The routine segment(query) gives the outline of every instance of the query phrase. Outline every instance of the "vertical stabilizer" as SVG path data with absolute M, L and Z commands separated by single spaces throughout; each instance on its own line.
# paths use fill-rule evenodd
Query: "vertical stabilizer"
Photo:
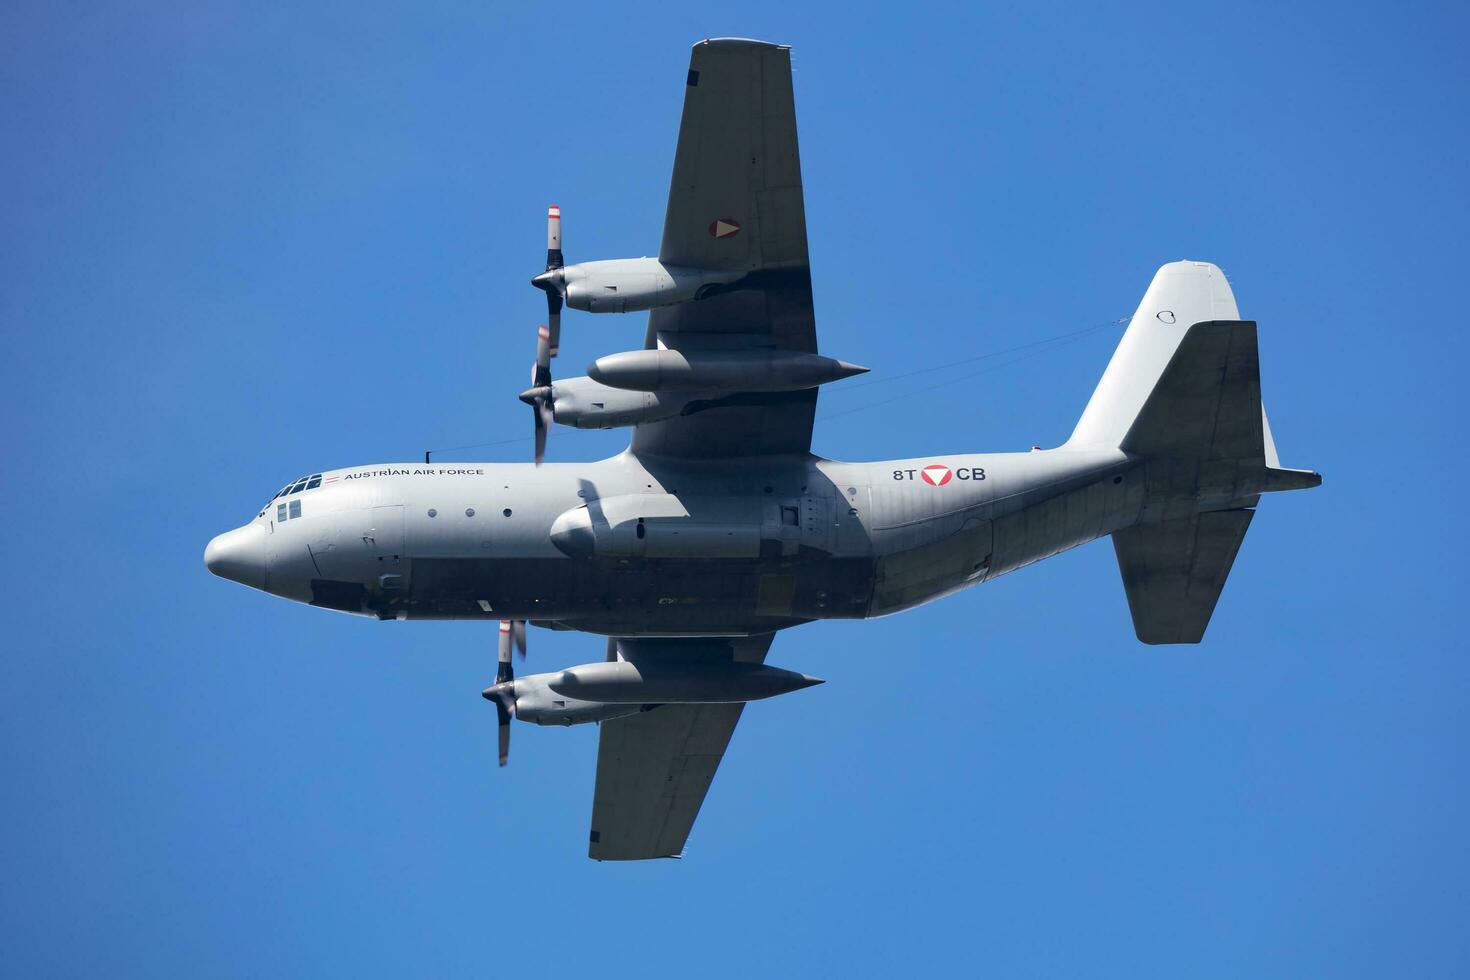
M 1322 478 L 1312 471 L 1282 469 L 1262 405 L 1256 323 L 1241 320 L 1233 294 L 1221 271 L 1210 263 L 1186 261 L 1167 264 L 1157 272 L 1067 445 L 1071 448 L 1118 448 L 1139 462 L 1144 487 L 1143 502 L 1136 524 L 1113 531 L 1113 540 L 1138 638 L 1149 644 L 1200 643 L 1262 493 L 1317 486 Z
M 1240 318 L 1233 293 L 1221 270 L 1209 262 L 1179 261 L 1163 265 L 1156 274 L 1067 444 L 1070 448 L 1112 448 L 1120 446 L 1191 325 L 1208 321 L 1235 321 Z

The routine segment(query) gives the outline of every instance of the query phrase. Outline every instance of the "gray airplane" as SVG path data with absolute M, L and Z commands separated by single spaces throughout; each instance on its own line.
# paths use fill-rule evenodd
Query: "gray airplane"
M 549 324 L 540 330 L 532 386 L 520 397 L 533 407 L 536 464 L 394 463 L 325 471 L 291 481 L 246 525 L 213 538 L 203 556 L 210 572 L 284 598 L 385 620 L 476 619 L 500 623 L 499 670 L 485 697 L 496 705 L 503 766 L 513 717 L 544 726 L 601 722 L 589 855 L 603 861 L 679 856 L 746 701 L 792 692 L 818 679 L 764 664 L 776 631 L 821 619 L 877 617 L 918 606 L 1103 536 L 1112 536 L 1137 636 L 1149 644 L 1200 642 L 1261 494 L 1318 486 L 1318 473 L 1281 468 L 1261 404 L 1255 322 L 1241 320 L 1231 288 L 1217 266 L 1175 261 L 1158 270 L 1069 440 L 1054 450 L 847 463 L 809 452 L 818 388 L 865 370 L 818 354 L 788 47 L 722 38 L 694 45 L 659 257 L 564 265 L 558 208 L 549 213 L 547 269 L 532 282 L 546 293 Z M 650 310 L 643 349 L 600 358 L 582 378 L 552 380 L 562 304 L 593 313 Z M 525 652 L 526 624 L 606 635 L 606 659 L 550 673 L 514 677 L 511 648 Z M 551 422 L 583 428 L 631 427 L 630 448 L 600 463 L 540 464 Z

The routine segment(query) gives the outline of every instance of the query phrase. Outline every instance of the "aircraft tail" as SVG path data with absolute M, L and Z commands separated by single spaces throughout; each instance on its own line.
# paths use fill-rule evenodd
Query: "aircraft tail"
M 1155 276 L 1067 445 L 1072 448 L 1120 448 L 1144 462 L 1146 489 L 1139 523 L 1114 533 L 1114 542 L 1138 637 L 1145 643 L 1197 643 L 1202 637 L 1262 492 L 1316 487 L 1322 480 L 1316 472 L 1281 468 L 1261 402 L 1256 323 L 1240 320 L 1233 293 L 1220 270 L 1210 263 L 1184 261 L 1164 265 Z

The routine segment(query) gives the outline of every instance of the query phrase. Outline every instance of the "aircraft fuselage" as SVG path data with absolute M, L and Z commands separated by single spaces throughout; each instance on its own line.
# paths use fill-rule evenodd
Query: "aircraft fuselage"
M 251 522 L 212 541 L 206 560 L 218 573 L 288 599 L 385 619 L 516 619 L 617 636 L 763 633 L 817 619 L 874 617 L 900 611 L 991 578 L 1136 522 L 1145 504 L 1145 480 L 1139 463 L 1121 451 L 1061 451 L 949 456 L 850 464 L 810 457 L 693 464 L 623 454 L 600 462 L 571 464 L 401 463 L 326 471 L 319 486 L 276 497 Z

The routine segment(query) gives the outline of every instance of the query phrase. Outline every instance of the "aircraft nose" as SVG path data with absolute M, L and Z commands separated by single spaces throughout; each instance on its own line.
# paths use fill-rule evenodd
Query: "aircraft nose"
M 264 591 L 266 567 L 265 530 L 260 524 L 251 524 L 221 534 L 211 539 L 204 552 L 204 562 L 209 571 L 216 575 Z

